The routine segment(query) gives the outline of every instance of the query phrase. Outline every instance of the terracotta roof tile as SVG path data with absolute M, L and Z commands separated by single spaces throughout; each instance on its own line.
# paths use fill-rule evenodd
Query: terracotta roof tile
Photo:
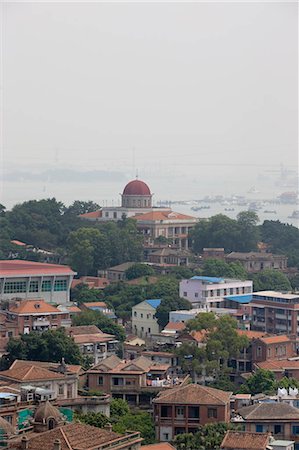
M 86 302 L 82 304 L 87 308 L 91 307 L 95 307 L 108 308 L 107 304 L 104 302 L 100 302 L 101 301 L 97 302 Z
M 230 449 L 235 450 L 233 449 L 246 450 L 266 450 L 269 443 L 270 437 L 269 433 L 261 433 L 243 432 L 231 431 L 231 430 L 226 432 L 226 434 L 221 444 L 220 449 Z
M 0 378 L 7 378 L 15 380 L 20 382 L 27 381 L 54 379 L 60 379 L 64 378 L 64 375 L 49 370 L 44 368 L 35 366 L 30 364 L 20 367 L 16 367 L 0 372 Z
M 89 212 L 89 213 L 80 214 L 79 217 L 88 219 L 94 219 L 102 217 L 102 210 L 98 210 L 98 211 Z
M 153 401 L 154 403 L 193 404 L 202 404 L 221 405 L 229 403 L 232 393 L 208 387 L 195 384 L 189 384 L 178 388 L 174 388 L 169 392 L 161 392 Z
M 0 263 L 0 277 L 12 277 L 24 275 L 24 276 L 35 275 L 39 275 L 43 274 L 48 275 L 54 274 L 52 275 L 75 275 L 75 272 L 72 271 L 70 267 L 62 265 L 43 263 L 21 260 L 2 260 Z
M 73 335 L 88 334 L 97 334 L 102 333 L 100 329 L 95 325 L 87 325 L 85 326 L 73 326 L 68 328 L 67 331 L 68 333 Z
M 64 313 L 57 308 L 45 302 L 45 300 L 41 299 L 29 299 L 27 300 L 22 300 L 18 306 L 12 307 L 9 310 L 10 312 L 21 315 L 22 314 L 28 315 L 33 314 L 49 313 L 56 314 L 62 314 Z
M 270 360 L 256 363 L 254 364 L 260 368 L 273 371 L 283 371 L 289 369 L 299 369 L 299 360 L 290 360 L 284 359 L 286 360 Z
M 58 439 L 61 441 L 61 450 L 91 450 L 114 441 L 115 446 L 117 441 L 122 439 L 125 437 L 114 432 L 79 423 L 70 423 L 72 424 L 65 425 L 43 433 L 35 434 L 30 439 L 30 434 L 28 434 L 29 440 L 28 450 L 53 450 L 53 445 L 55 440 Z M 139 435 L 132 436 L 132 441 L 140 442 Z M 20 449 L 21 445 L 20 438 L 16 448 Z
M 196 219 L 197 218 L 191 216 L 171 211 L 172 210 L 166 210 L 162 211 L 153 211 L 146 213 L 133 216 L 132 218 L 138 221 L 169 221 L 169 220 L 173 221 L 190 220 L 195 221 Z
M 299 420 L 299 410 L 296 408 L 286 403 L 281 402 L 279 403 L 259 403 L 249 406 L 244 407 L 238 410 L 237 413 L 244 418 L 245 421 L 268 420 L 279 420 L 280 422 L 286 420 Z
M 174 448 L 170 443 L 164 442 L 159 442 L 161 443 L 146 445 L 141 447 L 141 450 L 175 450 L 175 446 Z
M 266 344 L 273 344 L 285 342 L 289 342 L 290 340 L 290 338 L 288 336 L 284 335 L 279 335 L 281 336 L 276 336 L 262 337 L 258 339 Z
M 167 322 L 169 323 L 165 326 L 164 330 L 170 330 L 181 331 L 185 329 L 186 328 L 186 324 L 183 322 Z
M 108 342 L 112 340 L 116 340 L 114 335 L 103 334 L 99 333 L 97 334 L 86 334 L 74 335 L 73 338 L 76 344 L 93 343 L 103 343 Z
M 240 336 L 243 335 L 247 336 L 250 340 L 255 338 L 260 338 L 266 335 L 266 334 L 267 333 L 263 332 L 248 330 L 244 330 L 236 329 L 237 332 Z
M 10 368 L 11 370 L 12 368 L 16 369 L 20 367 L 31 365 L 33 365 L 37 367 L 41 367 L 46 369 L 51 370 L 51 372 L 59 367 L 61 363 L 60 362 L 56 363 L 52 362 L 37 361 L 23 360 L 19 360 L 19 359 L 14 361 Z M 78 365 L 66 364 L 67 371 L 70 372 L 78 374 L 80 373 L 82 369 L 81 365 Z

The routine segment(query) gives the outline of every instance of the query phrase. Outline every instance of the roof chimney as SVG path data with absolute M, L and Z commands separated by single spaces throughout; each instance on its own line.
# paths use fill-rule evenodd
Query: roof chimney
M 111 432 L 112 430 L 112 424 L 111 423 L 107 423 L 104 427 L 107 431 Z
M 24 435 L 21 440 L 21 449 L 24 450 L 25 450 L 29 448 L 29 440 L 27 436 L 25 435 Z
M 61 450 L 61 440 L 59 439 L 55 439 L 53 447 L 53 450 Z

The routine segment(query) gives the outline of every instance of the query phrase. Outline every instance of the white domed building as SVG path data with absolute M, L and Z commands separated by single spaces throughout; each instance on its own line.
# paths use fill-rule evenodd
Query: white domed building
M 96 221 L 116 221 L 121 220 L 124 216 L 132 218 L 136 220 L 139 231 L 144 235 L 145 241 L 149 245 L 156 239 L 162 236 L 171 241 L 172 244 L 180 248 L 188 249 L 188 233 L 195 225 L 198 219 L 194 217 L 180 213 L 174 212 L 169 208 L 161 207 L 153 207 L 152 202 L 152 194 L 150 188 L 144 181 L 136 179 L 129 182 L 125 187 L 121 196 L 121 206 L 112 206 L 102 207 L 100 210 L 80 215 L 81 219 Z

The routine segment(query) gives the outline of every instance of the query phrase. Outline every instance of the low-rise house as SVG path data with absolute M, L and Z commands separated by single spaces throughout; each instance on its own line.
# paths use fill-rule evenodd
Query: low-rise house
M 28 393 L 31 394 L 30 388 L 41 388 L 48 391 L 48 398 L 54 399 L 63 398 L 76 398 L 78 394 L 78 387 L 79 375 L 81 370 L 81 366 L 67 365 L 63 362 L 59 364 L 49 363 L 44 363 L 29 361 L 15 360 L 8 370 L 2 371 L 0 373 L 0 378 L 1 384 L 7 386 L 12 385 L 20 390 L 28 388 Z
M 240 336 L 246 336 L 249 341 L 249 346 L 242 349 L 238 357 L 230 359 L 229 365 L 233 370 L 233 374 L 236 376 L 243 373 L 247 373 L 251 372 L 253 368 L 252 357 L 252 345 L 255 340 L 263 337 L 266 333 L 256 331 L 248 330 L 242 330 L 238 329 L 237 332 Z
M 248 432 L 236 431 L 228 430 L 221 444 L 220 448 L 224 450 L 273 450 L 273 446 L 270 446 L 271 435 L 268 433 L 256 433 Z
M 12 307 L 11 305 L 6 314 L 6 324 L 15 323 L 19 334 L 27 334 L 33 331 L 44 331 L 61 327 L 70 327 L 71 323 L 70 313 L 67 311 L 61 311 L 56 307 L 47 303 L 42 299 L 29 299 L 16 302 Z
M 126 279 L 126 271 L 131 267 L 137 263 L 133 262 L 126 262 L 115 266 L 114 266 L 104 270 L 99 270 L 98 272 L 98 276 L 107 278 L 109 282 L 114 282 L 125 281 Z
M 110 283 L 108 279 L 104 277 L 83 276 L 78 279 L 73 279 L 71 286 L 72 289 L 81 284 L 84 284 L 93 289 L 99 289 L 101 290 L 106 288 Z
M 236 416 L 231 420 L 235 423 L 242 424 L 244 427 L 246 432 L 271 433 L 275 439 L 283 439 L 295 441 L 297 448 L 299 445 L 299 409 L 292 406 L 284 402 L 276 402 L 270 403 L 267 402 L 263 403 L 256 403 L 250 406 L 245 407 L 238 410 Z
M 162 364 L 154 363 L 150 360 L 142 356 L 134 360 L 122 360 L 116 356 L 111 356 L 87 371 L 87 386 L 89 390 L 101 390 L 112 395 L 115 398 L 122 398 L 133 404 L 148 403 L 151 396 L 163 389 L 168 389 L 181 382 L 178 378 L 169 376 L 170 364 Z
M 276 380 L 279 380 L 284 377 L 293 378 L 299 380 L 299 359 L 295 358 L 289 358 L 291 359 L 275 360 L 270 360 L 259 362 L 255 362 L 253 366 L 255 370 L 260 368 L 262 369 L 269 370 L 274 373 Z
M 275 360 L 286 359 L 297 355 L 295 345 L 288 336 L 284 335 L 278 336 L 265 336 L 257 338 L 252 341 L 252 359 L 253 363 L 271 360 Z
M 163 331 L 167 333 L 172 333 L 176 335 L 176 336 L 180 333 L 185 330 L 186 326 L 187 325 L 183 322 L 168 322 Z
M 156 311 L 161 302 L 161 299 L 148 299 L 132 307 L 132 329 L 133 333 L 142 338 L 150 338 L 152 334 L 156 334 L 159 333 L 159 325 L 156 317 L 155 316 Z
M 116 316 L 113 310 L 110 308 L 108 306 L 105 302 L 99 302 L 86 302 L 81 305 L 82 310 L 86 310 L 97 311 L 101 312 L 102 314 L 111 319 L 116 319 Z
M 73 338 L 75 342 L 79 347 L 80 351 L 83 356 L 90 356 L 93 360 L 93 364 L 97 364 L 103 360 L 108 357 L 115 354 L 119 347 L 119 342 L 114 335 L 107 334 L 102 332 L 99 328 L 94 325 L 89 326 L 74 326 L 69 328 L 68 331 L 69 335 Z
M 173 353 L 168 352 L 152 351 L 145 350 L 140 354 L 145 357 L 149 359 L 155 363 L 163 364 L 167 364 L 172 368 L 174 368 L 178 366 L 178 357 Z
M 189 260 L 190 252 L 184 250 L 180 250 L 167 247 L 166 248 L 162 248 L 154 251 L 148 255 L 148 261 L 153 264 L 157 264 L 161 265 L 166 264 L 176 266 L 189 266 Z
M 268 253 L 264 252 L 233 252 L 228 255 L 225 258 L 227 262 L 237 262 L 241 263 L 245 270 L 249 273 L 256 273 L 266 269 L 277 270 L 283 271 L 287 269 L 287 262 L 288 258 L 284 255 Z
M 189 384 L 166 392 L 162 392 L 153 400 L 154 408 L 154 417 L 156 433 L 156 439 L 160 441 L 172 441 L 177 434 L 186 433 L 194 433 L 203 425 L 210 423 L 224 422 L 228 423 L 230 420 L 230 402 L 232 393 L 196 384 Z
M 103 429 L 79 423 L 71 423 L 64 425 L 59 425 L 54 428 L 44 432 L 28 434 L 14 440 L 10 448 L 17 450 L 80 450 L 107 450 L 111 449 L 116 450 L 139 450 L 142 439 L 139 432 L 130 432 L 123 435 L 113 432 L 107 429 Z

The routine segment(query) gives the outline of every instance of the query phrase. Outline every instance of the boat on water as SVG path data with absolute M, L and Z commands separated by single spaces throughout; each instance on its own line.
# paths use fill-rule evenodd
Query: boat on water
M 275 210 L 264 210 L 264 213 L 269 214 L 277 214 L 277 211 Z
M 196 211 L 202 210 L 205 209 L 210 209 L 210 206 L 195 206 L 191 207 L 191 210 Z
M 225 208 L 224 210 L 228 212 L 231 211 L 235 211 L 235 209 L 233 208 Z

